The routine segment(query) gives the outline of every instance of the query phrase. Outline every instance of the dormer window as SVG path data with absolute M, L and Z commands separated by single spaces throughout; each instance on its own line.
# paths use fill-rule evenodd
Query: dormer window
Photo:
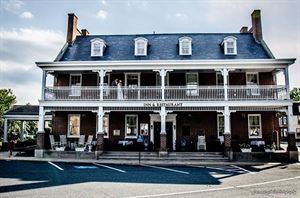
M 135 56 L 147 56 L 147 52 L 148 40 L 144 38 L 140 37 L 135 39 L 134 38 L 135 44 Z
M 227 55 L 236 55 L 237 53 L 237 38 L 232 36 L 227 36 L 229 37 L 225 37 L 222 43 L 222 44 L 224 48 L 224 54 Z
M 192 38 L 188 37 L 183 37 L 179 38 L 179 55 L 192 55 Z
M 104 48 L 105 50 L 106 45 L 105 41 L 99 38 L 94 38 L 96 39 L 92 39 L 91 42 L 91 56 L 103 56 Z

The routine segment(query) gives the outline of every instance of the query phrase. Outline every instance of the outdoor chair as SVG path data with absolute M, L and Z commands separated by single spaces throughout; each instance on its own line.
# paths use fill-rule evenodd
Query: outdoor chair
M 198 136 L 197 148 L 198 152 L 200 150 L 206 150 L 206 143 L 205 136 Z
M 49 136 L 51 147 L 52 150 L 56 150 L 57 147 L 59 147 L 59 142 L 55 142 L 54 137 L 54 135 L 49 135 Z
M 80 137 L 78 141 L 78 147 L 79 145 L 84 146 L 85 142 L 85 135 L 80 135 Z
M 60 135 L 60 146 L 64 147 L 68 144 L 67 143 L 66 135 Z

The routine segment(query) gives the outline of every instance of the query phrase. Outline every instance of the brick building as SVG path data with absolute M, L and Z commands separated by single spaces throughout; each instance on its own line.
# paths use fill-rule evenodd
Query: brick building
M 251 15 L 253 26 L 249 29 L 243 26 L 239 33 L 182 33 L 160 34 L 112 35 L 90 35 L 86 29 L 78 30 L 77 25 L 77 17 L 73 14 L 68 14 L 68 30 L 66 43 L 53 62 L 36 62 L 37 66 L 43 70 L 42 97 L 40 101 L 39 117 L 38 148 L 35 155 L 40 157 L 47 146 L 44 144 L 45 136 L 43 123 L 45 112 L 51 112 L 53 116 L 53 135 L 66 135 L 68 142 L 76 143 L 81 135 L 93 135 L 96 144 L 95 151 L 97 156 L 105 150 L 135 150 L 140 138 L 150 144 L 148 149 L 164 153 L 181 150 L 185 146 L 184 150 L 197 151 L 198 136 L 205 136 L 207 151 L 231 151 L 234 144 L 247 143 L 259 140 L 271 145 L 274 141 L 273 131 L 278 130 L 277 112 L 286 112 L 288 116 L 288 123 L 292 123 L 292 102 L 288 96 L 289 85 L 288 68 L 296 59 L 276 59 L 272 54 L 263 39 L 260 10 L 255 10 Z M 288 128 L 290 157 L 295 153 L 295 132 Z M 276 74 L 283 71 L 286 81 L 285 85 L 277 85 Z M 45 87 L 47 75 L 54 75 L 54 84 L 50 87 Z

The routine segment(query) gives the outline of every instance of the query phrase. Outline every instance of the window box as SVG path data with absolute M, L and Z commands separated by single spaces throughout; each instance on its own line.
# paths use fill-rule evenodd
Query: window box
M 85 149 L 85 147 L 77 147 L 76 146 L 75 151 L 79 152 L 83 152 Z

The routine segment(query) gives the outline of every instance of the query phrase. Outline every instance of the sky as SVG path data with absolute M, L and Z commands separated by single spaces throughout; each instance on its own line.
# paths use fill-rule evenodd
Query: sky
M 231 33 L 238 32 L 242 26 L 251 27 L 251 14 L 254 9 L 260 9 L 262 14 L 263 37 L 276 58 L 297 58 L 296 63 L 289 68 L 291 88 L 300 86 L 300 0 L 0 0 L 0 88 L 11 88 L 17 97 L 17 104 L 37 104 L 41 96 L 41 69 L 36 67 L 35 62 L 48 61 L 53 61 L 66 41 L 67 23 L 67 13 L 75 13 L 78 18 L 78 29 L 87 29 L 92 34 L 132 34 L 153 33 L 206 32 L 210 33 L 227 32 Z

